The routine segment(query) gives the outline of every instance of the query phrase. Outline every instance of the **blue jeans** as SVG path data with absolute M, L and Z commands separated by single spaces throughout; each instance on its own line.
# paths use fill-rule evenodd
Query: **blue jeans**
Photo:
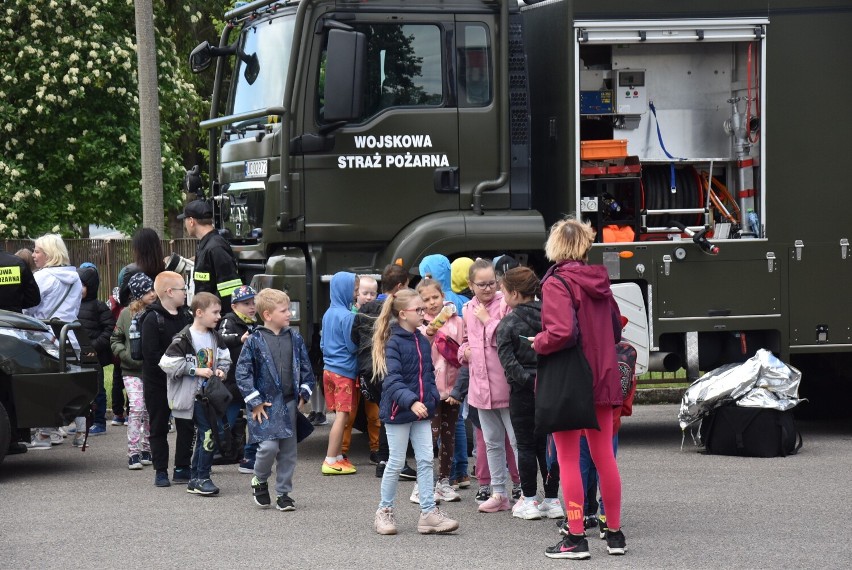
M 194 405 L 193 419 L 196 427 L 196 439 L 190 469 L 190 475 L 191 479 L 209 479 L 210 475 L 215 443 L 213 438 L 212 431 L 203 407 L 201 403 L 196 401 Z
M 460 479 L 469 475 L 467 435 L 465 420 L 461 413 L 456 424 L 455 437 L 455 445 L 453 463 L 450 475 L 450 479 Z
M 225 418 L 230 427 L 233 428 L 233 427 L 241 409 L 243 408 L 244 404 L 242 401 L 232 400 L 225 412 Z
M 580 462 L 581 478 L 583 485 L 585 501 L 584 510 L 584 515 L 592 515 L 596 513 L 598 505 L 596 497 L 597 493 L 598 481 L 596 468 L 591 458 L 589 447 L 585 436 L 580 436 Z M 613 435 L 613 452 L 617 457 L 618 441 L 618 434 Z M 602 497 L 600 500 L 600 514 L 605 517 L 605 510 Z
M 427 513 L 435 509 L 434 490 L 433 461 L 433 450 L 431 426 L 431 419 L 427 419 L 403 424 L 385 424 L 389 450 L 389 457 L 383 475 L 381 485 L 381 497 L 380 508 L 392 508 L 397 490 L 399 474 L 405 464 L 406 454 L 409 438 L 414 450 L 417 467 L 417 482 L 421 509 L 421 513 Z

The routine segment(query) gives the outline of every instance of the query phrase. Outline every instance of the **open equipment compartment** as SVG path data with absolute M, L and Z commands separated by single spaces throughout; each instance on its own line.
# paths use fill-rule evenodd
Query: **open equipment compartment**
M 627 140 L 627 157 L 584 161 L 577 151 L 578 212 L 599 229 L 608 225 L 635 228 L 634 241 L 666 240 L 682 233 L 682 225 L 696 232 L 707 229 L 715 240 L 766 238 L 764 177 L 760 173 L 765 164 L 763 111 L 765 107 L 765 53 L 767 18 L 715 20 L 579 21 L 575 23 L 576 136 L 578 141 Z M 624 161 L 641 164 L 641 173 L 622 168 Z M 624 241 L 625 232 L 614 232 L 620 238 L 603 241 Z

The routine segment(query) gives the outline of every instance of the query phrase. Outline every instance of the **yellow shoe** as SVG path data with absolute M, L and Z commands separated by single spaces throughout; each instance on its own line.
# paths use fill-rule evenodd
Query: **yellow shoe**
M 322 475 L 341 475 L 352 474 L 356 472 L 356 468 L 348 466 L 342 462 L 336 462 L 333 464 L 329 464 L 328 462 L 324 461 L 322 465 Z
M 357 469 L 345 456 L 343 460 L 338 462 L 338 463 L 343 465 L 347 468 L 351 470 L 350 472 L 352 473 L 356 473 Z

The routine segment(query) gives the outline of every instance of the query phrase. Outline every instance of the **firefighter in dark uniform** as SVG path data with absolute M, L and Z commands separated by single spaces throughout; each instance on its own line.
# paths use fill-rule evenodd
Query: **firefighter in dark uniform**
M 17 256 L 4 251 L 0 250 L 0 309 L 21 313 L 22 309 L 37 306 L 41 301 L 40 291 L 29 266 L 24 260 Z M 14 407 L 12 403 L 11 394 L 7 393 L 8 384 L 4 383 L 0 387 L 0 398 L 4 407 L 9 414 L 12 427 L 12 436 L 7 454 L 25 453 L 27 448 L 22 442 L 29 440 L 29 429 L 15 429 L 17 422 Z
M 40 291 L 30 268 L 24 260 L 17 256 L 4 251 L 0 250 L 0 309 L 21 313 L 22 309 L 37 306 L 41 301 Z
M 221 315 L 230 312 L 231 293 L 243 284 L 238 273 L 236 259 L 229 244 L 215 229 L 213 222 L 213 210 L 208 202 L 201 200 L 195 200 L 186 205 L 182 214 L 177 217 L 183 220 L 187 235 L 199 239 L 193 274 L 194 293 L 209 292 L 218 296 L 222 302 Z

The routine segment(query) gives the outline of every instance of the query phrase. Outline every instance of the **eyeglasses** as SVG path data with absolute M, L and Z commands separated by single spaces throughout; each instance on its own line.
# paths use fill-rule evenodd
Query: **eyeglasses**
M 495 288 L 497 284 L 497 281 L 492 280 L 492 281 L 483 282 L 477 283 L 475 282 L 472 284 L 481 289 L 488 289 Z
M 425 313 L 425 308 L 421 307 L 417 307 L 419 308 L 411 309 L 405 309 L 402 311 L 414 311 L 419 315 L 424 315 Z
M 170 290 L 177 291 L 181 291 L 185 292 L 188 291 L 188 287 L 186 286 L 178 288 L 173 287 L 169 288 Z

